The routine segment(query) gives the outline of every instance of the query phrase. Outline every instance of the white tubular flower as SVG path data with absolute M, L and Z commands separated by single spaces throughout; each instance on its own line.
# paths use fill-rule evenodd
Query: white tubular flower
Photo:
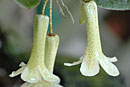
M 53 73 L 55 59 L 57 51 L 59 44 L 59 36 L 57 35 L 51 35 L 53 36 L 49 35 L 46 37 L 45 55 L 45 64 L 50 73 Z M 36 83 L 27 83 L 27 82 L 22 85 L 21 87 L 64 87 L 62 86 L 57 83 L 53 82 L 49 82 L 42 79 L 42 80 Z
M 95 2 L 93 1 L 89 1 L 91 2 L 84 3 L 81 7 L 81 13 L 80 20 L 80 24 L 85 23 L 87 28 L 86 27 L 87 35 L 87 45 L 86 50 L 84 56 L 82 56 L 78 62 L 75 62 L 71 64 L 69 63 L 65 63 L 66 66 L 70 66 L 79 64 L 80 63 L 81 63 L 80 72 L 83 74 L 81 75 L 88 76 L 94 76 L 99 73 L 100 68 L 99 65 L 100 64 L 102 68 L 103 68 L 105 72 L 111 76 L 118 76 L 119 74 L 119 72 L 117 68 L 112 62 L 116 62 L 117 60 L 117 58 L 116 57 L 110 58 L 105 56 L 102 51 L 100 39 L 99 30 L 98 21 L 97 6 Z
M 53 35 L 55 34 L 51 35 L 51 34 L 46 37 L 46 41 L 45 54 L 45 62 L 46 66 L 51 73 L 53 73 L 54 65 L 57 52 L 59 44 L 59 36 L 57 35 Z
M 44 58 L 45 44 L 47 29 L 48 29 L 49 18 L 48 16 L 40 15 L 36 15 L 34 21 L 33 39 L 33 45 L 31 55 L 28 63 L 27 64 L 27 65 L 23 63 L 20 64 L 20 66 L 21 68 L 16 71 L 12 72 L 13 73 L 8 76 L 13 77 L 14 77 L 20 74 L 21 74 L 21 76 L 22 80 L 27 82 L 30 83 L 37 83 L 37 82 L 42 80 L 42 79 L 46 81 L 51 82 L 59 83 L 60 81 L 60 79 L 48 70 L 46 66 L 44 60 L 45 62 Z

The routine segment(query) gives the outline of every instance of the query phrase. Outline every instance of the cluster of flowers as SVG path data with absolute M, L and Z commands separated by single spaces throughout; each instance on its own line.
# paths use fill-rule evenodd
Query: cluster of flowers
M 11 74 L 10 73 L 10 77 L 14 77 L 20 74 L 23 81 L 27 81 L 20 87 L 61 87 L 63 86 L 59 85 L 60 81 L 59 77 L 53 74 L 53 69 L 56 55 L 59 43 L 59 39 L 58 35 L 51 35 L 53 36 L 46 35 L 48 27 L 49 18 L 48 16 L 40 15 L 36 15 L 35 17 L 34 24 L 33 43 L 33 45 L 31 55 L 28 63 L 27 64 L 27 65 L 22 62 L 20 65 L 21 68 Z M 81 63 L 81 66 L 80 71 L 82 75 L 87 76 L 94 76 L 100 71 L 99 63 L 105 71 L 107 73 L 112 76 L 118 76 L 119 74 L 119 72 L 117 68 L 112 62 L 116 62 L 117 60 L 117 58 L 116 57 L 110 58 L 105 56 L 102 51 L 100 38 L 98 22 L 98 17 L 97 6 L 95 2 L 94 1 L 90 1 L 90 2 L 83 3 L 83 4 L 81 7 L 81 13 L 80 20 L 80 24 L 85 23 L 87 28 L 86 27 L 87 35 L 87 45 L 85 53 L 80 59 L 80 60 L 71 64 L 72 63 L 65 63 L 66 66 L 71 66 L 76 65 Z
M 48 26 L 49 22 L 49 18 L 48 16 L 40 15 L 36 15 L 34 21 L 33 39 L 33 45 L 31 55 L 29 60 L 27 64 L 24 64 L 23 62 L 18 66 L 22 67 L 16 71 L 12 72 L 10 75 L 10 77 L 14 77 L 20 74 L 23 81 L 27 81 L 20 87 L 61 87 L 63 86 L 59 85 L 60 81 L 60 78 L 57 76 L 53 74 L 53 69 L 56 55 L 59 43 L 59 39 L 58 35 L 55 35 L 51 36 L 47 35 Z

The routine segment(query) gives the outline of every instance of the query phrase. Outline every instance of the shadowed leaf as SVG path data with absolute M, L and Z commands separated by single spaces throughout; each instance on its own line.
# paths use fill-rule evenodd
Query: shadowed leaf
M 41 0 L 15 0 L 21 7 L 28 8 L 30 9 L 36 7 L 38 4 L 39 6 L 39 4 Z

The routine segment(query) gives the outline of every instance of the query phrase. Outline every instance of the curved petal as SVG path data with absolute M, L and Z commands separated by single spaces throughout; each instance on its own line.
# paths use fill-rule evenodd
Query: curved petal
M 117 62 L 119 60 L 115 57 L 111 58 L 110 57 L 106 57 L 108 58 L 110 62 Z
M 72 63 L 64 63 L 65 66 L 72 66 L 80 64 L 82 61 L 80 60 Z
M 51 74 L 45 66 L 43 66 L 42 70 L 39 66 L 39 69 L 40 73 L 44 80 L 51 82 L 60 83 L 60 80 L 58 76 L 55 75 L 54 76 L 52 72 Z
M 118 76 L 119 74 L 119 72 L 117 68 L 114 64 L 110 62 L 108 58 L 104 56 L 104 58 L 100 58 L 99 60 L 100 64 L 105 71 L 107 73 L 112 76 Z
M 26 66 L 26 65 L 22 67 L 16 71 L 14 71 L 8 76 L 13 77 L 14 77 L 22 73 Z
M 80 73 L 81 71 L 82 75 L 87 76 L 95 76 L 97 73 L 98 75 L 98 73 L 100 69 L 99 64 L 96 58 L 84 58 L 80 68 Z
M 23 62 L 22 62 L 18 65 L 21 67 L 25 66 L 26 64 Z
M 81 56 L 80 60 L 72 63 L 64 63 L 65 66 L 72 66 L 77 65 L 81 63 L 83 58 Z
M 38 67 L 34 69 L 30 69 L 29 67 L 26 67 L 23 72 L 22 71 L 21 78 L 25 81 L 26 81 L 30 83 L 35 83 L 39 81 L 40 79 L 41 81 L 40 74 L 38 68 Z

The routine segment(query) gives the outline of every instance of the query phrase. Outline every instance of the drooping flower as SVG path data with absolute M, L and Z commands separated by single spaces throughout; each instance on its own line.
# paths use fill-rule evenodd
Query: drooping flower
M 55 34 L 51 35 L 49 35 L 46 37 L 46 41 L 45 52 L 45 62 L 46 66 L 51 73 L 53 73 L 54 66 L 55 60 L 55 59 L 57 52 L 59 44 L 59 36 Z
M 87 45 L 85 53 L 80 59 L 80 60 L 71 64 L 69 63 L 65 63 L 66 66 L 71 66 L 76 65 L 81 63 L 80 72 L 83 74 L 81 75 L 88 76 L 93 76 L 99 73 L 100 68 L 99 65 L 100 64 L 102 68 L 103 68 L 106 73 L 112 76 L 118 76 L 119 74 L 119 72 L 117 68 L 112 62 L 116 62 L 117 60 L 117 58 L 115 57 L 111 58 L 107 57 L 103 54 L 101 44 L 99 32 L 98 19 L 97 6 L 95 2 L 94 1 L 90 1 L 90 2 L 83 3 L 81 7 L 81 13 L 80 20 L 80 24 L 84 23 L 86 24 L 87 38 Z
M 28 83 L 36 83 L 42 80 L 44 80 L 48 82 L 50 82 L 59 83 L 60 81 L 59 77 L 55 75 L 47 69 L 47 68 L 45 64 L 45 56 L 44 58 L 45 50 L 45 45 L 47 30 L 48 28 L 49 18 L 48 16 L 40 15 L 36 15 L 34 21 L 33 39 L 33 44 L 30 58 L 27 64 L 24 64 L 23 61 L 20 65 L 21 68 L 16 71 L 13 72 L 8 76 L 13 77 L 14 77 L 20 74 L 21 74 L 21 76 L 22 80 L 27 82 Z
M 45 64 L 50 73 L 53 73 L 55 59 L 58 47 L 59 43 L 59 36 L 57 35 L 49 36 L 49 34 L 46 38 L 45 54 Z M 27 83 L 27 82 L 22 85 L 21 87 L 64 87 L 58 84 L 59 83 L 44 81 L 46 80 L 41 79 L 41 81 L 39 81 L 36 83 Z

